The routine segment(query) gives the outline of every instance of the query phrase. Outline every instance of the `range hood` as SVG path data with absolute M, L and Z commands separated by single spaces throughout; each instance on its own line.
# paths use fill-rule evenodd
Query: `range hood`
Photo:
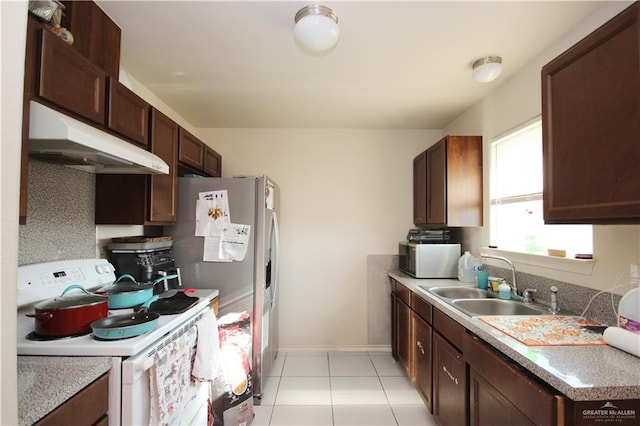
M 161 158 L 126 141 L 77 120 L 36 102 L 30 101 L 29 156 L 93 173 L 106 174 L 169 174 L 169 166 Z

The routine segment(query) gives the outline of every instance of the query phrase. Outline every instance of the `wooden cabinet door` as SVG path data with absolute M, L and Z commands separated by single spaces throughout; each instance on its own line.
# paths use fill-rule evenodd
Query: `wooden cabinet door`
M 483 173 L 482 136 L 448 136 L 446 146 L 446 157 L 447 161 L 446 170 L 446 220 L 448 226 L 483 226 Z
M 434 370 L 433 375 L 434 384 L 433 393 L 433 413 L 438 424 L 455 426 L 467 424 L 467 396 L 466 365 L 461 353 L 435 331 L 433 337 Z
M 432 412 L 432 371 L 433 367 L 432 360 L 432 327 L 415 312 L 412 317 L 413 343 L 413 372 L 412 376 L 414 384 L 422 396 L 430 412 Z
M 205 146 L 204 171 L 207 176 L 216 177 L 222 177 L 222 159 L 221 155 L 214 150 L 207 146 Z
M 427 188 L 426 193 L 426 223 L 432 225 L 439 225 L 446 226 L 447 222 L 447 139 L 445 138 L 434 145 L 427 150 L 426 161 Z
M 640 223 L 640 142 L 640 27 L 639 23 L 640 5 L 638 1 L 542 68 L 542 110 L 544 178 L 544 223 Z
M 179 150 L 178 159 L 179 163 L 183 164 L 196 170 L 197 171 L 204 171 L 205 153 L 205 147 L 204 143 L 183 128 L 179 128 Z
M 487 381 L 472 368 L 469 372 L 470 412 L 470 426 L 492 425 L 517 426 L 536 425 L 516 409 L 511 402 L 501 394 Z
M 150 143 L 151 151 L 169 164 L 169 175 L 150 175 L 150 197 L 148 222 L 151 224 L 156 223 L 175 223 L 176 219 L 177 199 L 177 159 L 179 126 L 160 111 L 151 108 L 151 124 Z
M 121 38 L 121 30 L 113 20 L 93 1 L 63 1 L 65 8 L 62 19 L 61 26 L 70 30 L 74 36 L 74 49 L 99 66 L 117 80 L 119 75 Z
M 467 333 L 463 337 L 463 348 L 465 359 L 470 369 L 470 399 L 471 425 L 499 424 L 512 425 L 538 424 L 547 425 L 561 424 L 565 418 L 563 397 L 535 378 L 505 356 L 499 353 L 478 338 Z
M 109 85 L 108 109 L 107 122 L 107 127 L 126 137 L 146 150 L 149 144 L 148 130 L 149 110 L 149 104 L 115 79 L 109 78 Z
M 413 163 L 413 221 L 416 226 L 427 224 L 426 208 L 427 210 L 427 151 L 425 151 L 414 158 Z
M 48 30 L 42 29 L 42 45 L 40 63 L 39 96 L 87 119 L 100 124 L 105 124 L 105 115 L 106 73 L 99 67 L 81 55 Z
M 411 377 L 411 352 L 412 348 L 411 331 L 411 310 L 407 304 L 397 298 L 396 314 L 397 352 L 398 359 L 406 371 L 408 377 Z

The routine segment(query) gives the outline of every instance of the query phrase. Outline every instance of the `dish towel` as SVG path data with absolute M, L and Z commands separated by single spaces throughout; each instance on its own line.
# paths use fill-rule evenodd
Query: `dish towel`
M 196 339 L 196 331 L 193 327 L 175 340 L 153 354 L 154 364 L 150 370 L 150 425 L 169 425 L 174 424 L 171 417 L 182 412 L 186 405 L 196 396 L 198 388 L 193 383 L 191 379 L 191 360 L 193 356 Z
M 197 339 L 195 355 L 193 363 L 192 376 L 195 380 L 210 382 L 214 381 L 218 373 L 220 353 L 220 347 L 218 329 L 216 317 L 213 310 L 209 309 L 196 324 L 197 332 Z

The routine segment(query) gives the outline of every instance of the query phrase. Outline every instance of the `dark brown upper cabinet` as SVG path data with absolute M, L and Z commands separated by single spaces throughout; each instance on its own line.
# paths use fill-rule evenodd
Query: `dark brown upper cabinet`
M 42 29 L 42 44 L 40 62 L 40 73 L 38 95 L 51 102 L 98 124 L 104 124 L 105 120 L 106 73 L 98 66 L 92 63 L 48 30 Z
M 184 129 L 180 127 L 179 136 L 179 150 L 178 161 L 183 165 L 194 169 L 200 171 L 204 170 L 205 148 L 205 144 L 193 135 Z
M 178 163 L 180 167 L 180 174 L 182 175 L 190 173 L 194 173 L 210 177 L 221 177 L 222 157 L 218 153 L 185 129 L 180 127 Z
M 636 2 L 542 68 L 542 110 L 544 177 L 544 223 L 591 223 L 595 224 L 640 223 L 640 168 L 637 163 L 640 158 L 640 4 Z
M 137 95 L 119 82 L 113 78 L 109 78 L 108 106 L 107 123 L 108 128 L 126 137 L 146 150 L 149 145 L 149 115 L 150 105 Z
M 175 223 L 177 203 L 177 168 L 178 124 L 156 109 L 151 108 L 150 115 L 150 151 L 162 158 L 169 166 L 169 175 L 114 175 L 100 174 L 96 175 L 96 201 L 95 224 L 147 225 L 167 225 Z
M 204 171 L 207 176 L 216 177 L 222 177 L 222 156 L 214 150 L 208 146 L 205 146 L 205 154 Z
M 65 7 L 61 26 L 70 30 L 74 37 L 73 48 L 92 62 L 100 67 L 109 75 L 117 80 L 119 76 L 121 37 L 121 30 L 97 4 L 92 1 L 62 1 Z
M 414 181 L 414 222 L 415 226 L 434 227 L 448 227 L 483 226 L 482 149 L 482 136 L 446 136 L 414 159 L 413 169 Z

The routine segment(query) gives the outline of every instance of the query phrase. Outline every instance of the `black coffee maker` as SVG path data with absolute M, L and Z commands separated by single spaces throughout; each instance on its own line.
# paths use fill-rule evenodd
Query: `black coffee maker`
M 151 282 L 162 277 L 176 275 L 176 278 L 161 281 L 154 286 L 154 295 L 182 287 L 179 268 L 175 267 L 175 262 L 171 247 L 172 241 L 167 237 L 127 237 L 125 238 L 114 238 L 108 246 L 110 253 L 110 261 L 115 268 L 116 276 L 127 274 L 133 276 L 137 282 Z

